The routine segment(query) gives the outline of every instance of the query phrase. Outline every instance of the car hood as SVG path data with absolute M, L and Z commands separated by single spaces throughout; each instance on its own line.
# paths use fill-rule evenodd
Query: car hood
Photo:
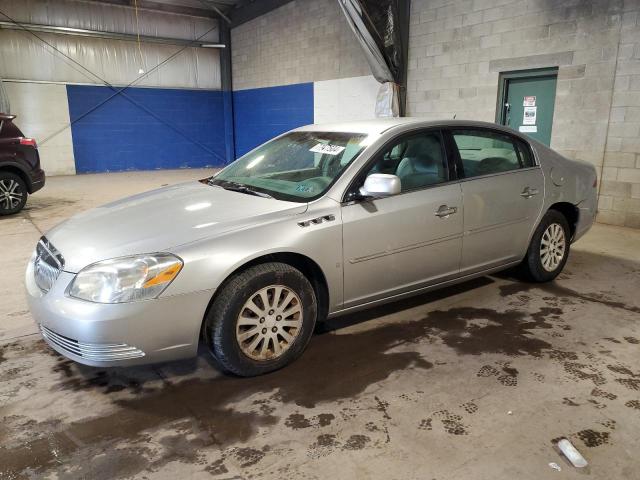
M 306 212 L 307 204 L 283 201 L 230 191 L 195 181 L 163 188 L 132 196 L 79 214 L 53 228 L 45 235 L 51 243 L 61 253 L 65 261 L 64 271 L 75 273 L 86 266 L 97 261 L 129 255 L 165 251 L 177 246 L 271 220 L 282 215 L 294 215 Z

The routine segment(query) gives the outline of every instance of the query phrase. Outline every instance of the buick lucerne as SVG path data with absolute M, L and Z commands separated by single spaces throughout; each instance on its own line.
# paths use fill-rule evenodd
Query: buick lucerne
M 522 134 L 495 124 L 465 121 L 439 122 L 405 118 L 327 125 L 312 125 L 292 130 L 254 149 L 211 177 L 139 194 L 80 214 L 51 229 L 39 242 L 25 272 L 30 309 L 45 341 L 56 351 L 78 362 L 95 366 L 116 366 L 167 361 L 196 355 L 199 342 L 204 342 L 221 368 L 237 375 L 252 376 L 278 369 L 302 354 L 318 321 L 516 266 L 530 282 L 551 282 L 565 266 L 571 245 L 590 229 L 596 213 L 596 171 L 592 165 L 566 158 Z

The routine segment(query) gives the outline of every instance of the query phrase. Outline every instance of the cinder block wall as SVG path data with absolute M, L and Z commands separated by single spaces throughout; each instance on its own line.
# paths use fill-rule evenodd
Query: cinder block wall
M 631 1 L 627 0 L 622 13 L 620 28 L 620 38 L 617 54 L 617 63 L 604 159 L 600 203 L 601 213 L 598 218 L 601 222 L 640 228 L 640 0 Z
M 380 84 L 371 75 L 365 56 L 350 29 L 336 0 L 296 0 L 231 30 L 236 155 L 240 155 L 278 134 L 304 124 L 368 119 L 374 117 L 376 95 Z
M 232 34 L 233 81 L 235 89 L 239 90 L 369 75 L 370 71 L 364 56 L 338 5 L 337 0 L 295 0 L 269 13 L 233 29 Z
M 600 222 L 640 228 L 640 0 L 590 0 L 572 1 L 540 0 L 413 0 L 411 7 L 408 90 L 408 115 L 436 118 L 476 119 L 495 122 L 499 72 L 548 67 L 559 67 L 551 146 L 567 156 L 588 161 L 596 165 L 599 173 L 601 193 L 598 218 Z

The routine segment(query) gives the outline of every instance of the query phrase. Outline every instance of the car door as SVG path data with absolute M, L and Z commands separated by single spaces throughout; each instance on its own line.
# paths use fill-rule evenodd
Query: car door
M 401 136 L 387 144 L 360 173 L 346 195 L 355 194 L 368 175 L 374 173 L 388 173 L 400 176 L 402 189 L 400 194 L 384 198 L 347 201 L 342 205 L 345 308 L 408 291 L 455 276 L 458 272 L 462 245 L 463 211 L 460 185 L 450 177 L 450 170 L 442 134 L 439 130 L 422 130 Z
M 522 259 L 527 249 L 529 238 L 541 211 L 544 195 L 544 179 L 540 167 L 536 164 L 529 145 L 521 139 L 494 130 L 469 128 L 450 130 L 451 143 L 457 150 L 457 166 L 461 181 L 464 211 L 464 234 L 460 275 L 469 274 Z

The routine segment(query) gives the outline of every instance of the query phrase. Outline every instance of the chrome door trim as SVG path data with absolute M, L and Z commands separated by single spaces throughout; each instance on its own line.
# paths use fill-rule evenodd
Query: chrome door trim
M 396 293 L 383 298 L 378 299 L 331 312 L 329 313 L 327 318 L 332 318 L 388 303 L 404 299 L 444 287 L 453 285 L 501 271 L 520 264 L 521 260 L 517 260 L 477 272 L 458 277 L 438 283 L 426 285 L 409 291 Z
M 541 166 L 537 165 L 536 166 L 524 168 L 520 168 L 503 172 L 499 172 L 477 176 L 460 178 L 458 181 L 461 182 L 466 182 L 475 180 L 480 179 L 484 179 L 492 177 L 505 175 L 534 170 L 541 170 Z
M 506 226 L 513 225 L 524 222 L 530 219 L 530 216 L 526 217 L 519 219 L 517 219 L 490 225 L 475 229 L 467 230 L 465 232 L 465 236 L 469 236 L 475 234 L 485 232 L 493 229 L 500 228 Z
M 432 240 L 409 245 L 396 248 L 396 249 L 376 253 L 361 257 L 349 259 L 349 264 L 354 264 L 383 257 L 416 249 L 460 238 L 464 235 L 462 234 L 456 234 L 442 237 Z

